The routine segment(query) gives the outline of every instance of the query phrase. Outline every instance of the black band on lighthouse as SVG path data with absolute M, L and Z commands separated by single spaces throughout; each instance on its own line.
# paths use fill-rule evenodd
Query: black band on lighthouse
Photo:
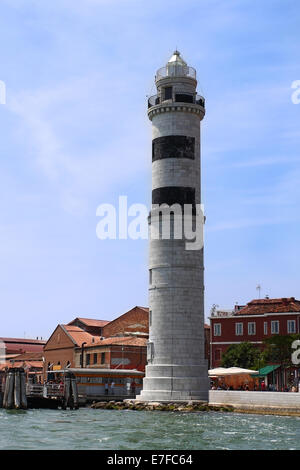
M 167 158 L 180 158 L 195 159 L 195 138 L 187 136 L 179 135 L 171 135 L 169 136 L 159 137 L 152 140 L 152 162 L 162 159 Z
M 189 187 L 176 187 L 171 186 L 169 187 L 163 187 L 152 190 L 152 204 L 167 204 L 170 206 L 176 203 L 181 205 L 182 207 L 186 204 L 191 204 L 195 209 L 195 188 Z

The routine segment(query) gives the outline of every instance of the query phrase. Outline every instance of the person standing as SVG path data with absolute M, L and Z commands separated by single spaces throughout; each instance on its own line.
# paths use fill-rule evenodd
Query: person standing
M 106 381 L 105 384 L 105 395 L 108 395 L 108 381 Z
M 135 396 L 136 390 L 136 384 L 134 380 L 131 384 L 131 391 L 134 396 Z
M 111 383 L 111 394 L 114 395 L 114 388 L 115 384 L 113 380 Z

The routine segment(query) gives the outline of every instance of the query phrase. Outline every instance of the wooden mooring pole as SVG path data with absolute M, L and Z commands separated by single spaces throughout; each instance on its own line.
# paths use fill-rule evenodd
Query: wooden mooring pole
M 26 381 L 25 372 L 23 368 L 12 368 L 6 373 L 5 380 L 5 385 L 3 399 L 3 408 L 10 409 L 27 409 L 26 385 Z
M 63 409 L 65 409 L 69 407 L 71 409 L 78 409 L 79 405 L 78 395 L 78 391 L 76 382 L 76 378 L 73 373 L 67 372 L 65 376 L 64 389 L 64 394 Z

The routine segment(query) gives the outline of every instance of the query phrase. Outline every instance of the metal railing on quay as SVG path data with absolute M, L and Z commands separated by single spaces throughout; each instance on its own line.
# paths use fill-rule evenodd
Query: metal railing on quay
M 27 384 L 26 387 L 26 395 L 29 396 L 34 396 L 55 397 L 63 397 L 64 395 L 64 385 L 62 384 Z
M 33 384 L 27 383 L 26 386 L 26 395 L 29 396 L 43 396 L 43 385 L 39 384 Z

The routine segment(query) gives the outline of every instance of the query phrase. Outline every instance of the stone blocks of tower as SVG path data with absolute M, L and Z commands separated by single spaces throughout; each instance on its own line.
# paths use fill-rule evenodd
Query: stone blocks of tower
M 150 239 L 149 268 L 149 328 L 148 363 L 141 393 L 138 399 L 150 401 L 195 400 L 208 400 L 208 382 L 207 363 L 205 359 L 204 316 L 204 277 L 203 247 L 198 250 L 186 250 L 186 238 L 176 239 L 172 235 L 170 239 Z M 159 70 L 156 77 L 157 95 L 149 99 L 148 115 L 152 123 L 152 204 L 178 204 L 183 210 L 185 203 L 195 208 L 201 202 L 200 169 L 200 122 L 204 116 L 204 99 L 196 94 L 196 72 L 184 62 L 180 54 L 176 51 L 165 68 Z M 151 226 L 158 215 L 152 210 L 149 218 Z

